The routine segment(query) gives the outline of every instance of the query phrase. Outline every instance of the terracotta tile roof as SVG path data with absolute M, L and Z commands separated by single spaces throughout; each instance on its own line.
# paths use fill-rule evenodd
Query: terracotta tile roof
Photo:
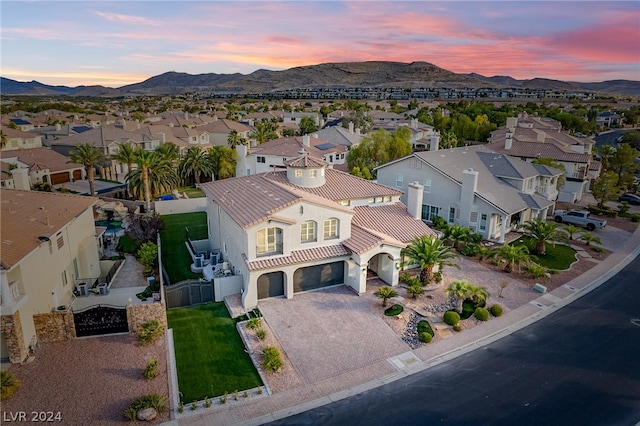
M 383 196 L 398 196 L 402 194 L 402 191 L 370 181 L 368 181 L 334 169 L 325 169 L 325 184 L 319 187 L 313 188 L 304 188 L 293 185 L 287 180 L 286 171 L 274 172 L 268 173 L 267 178 L 273 181 L 296 188 L 335 201 L 341 200 L 362 199 Z
M 243 253 L 243 257 L 247 266 L 250 271 L 273 268 L 286 265 L 296 264 L 323 259 L 322 260 L 332 258 L 346 256 L 350 254 L 349 250 L 341 244 L 338 245 L 326 246 L 300 250 L 292 251 L 291 255 L 253 261 L 248 261 Z
M 230 133 L 232 129 L 241 132 L 247 132 L 252 130 L 252 127 L 232 120 L 224 119 L 219 119 L 212 122 L 198 127 L 198 129 L 205 130 L 211 133 Z
M 322 150 L 316 147 L 331 143 L 328 141 L 320 138 L 310 137 L 310 146 L 305 146 L 302 137 L 284 137 L 265 142 L 251 149 L 248 155 L 270 155 L 282 157 L 296 157 L 300 156 L 300 152 L 303 148 L 308 152 L 311 157 L 320 158 L 329 153 L 342 152 L 346 151 L 345 147 L 341 145 L 335 145 L 326 150 Z
M 80 168 L 84 168 L 83 164 L 73 163 L 69 163 L 69 158 L 54 151 L 49 148 L 44 147 L 21 150 L 7 151 L 0 151 L 0 158 L 8 158 L 17 157 L 18 160 L 28 165 L 30 169 L 35 170 L 49 169 L 52 173 Z
M 415 237 L 425 235 L 437 235 L 430 227 L 420 220 L 416 220 L 408 214 L 406 207 L 403 203 L 399 202 L 394 204 L 377 206 L 362 206 L 354 208 L 355 214 L 352 223 L 368 230 L 387 235 L 398 241 L 405 243 L 409 242 Z
M 302 197 L 288 190 L 282 186 L 266 178 L 267 173 L 227 179 L 202 184 L 201 189 L 209 196 L 242 228 L 246 228 L 265 220 L 271 215 L 300 200 Z
M 516 157 L 533 158 L 551 158 L 555 160 L 562 161 L 582 163 L 588 163 L 591 155 L 574 152 L 567 152 L 552 143 L 544 142 L 519 142 L 514 140 L 510 149 L 505 149 L 504 145 L 504 141 L 500 142 L 491 142 L 486 145 L 487 148 L 499 153 Z
M 361 254 L 381 244 L 384 240 L 383 238 L 372 233 L 356 225 L 352 224 L 351 229 L 351 237 L 343 242 L 343 245 L 353 252 L 359 254 Z
M 3 268 L 8 269 L 12 267 L 42 243 L 38 237 L 43 236 L 50 236 L 56 233 L 74 218 L 95 204 L 98 199 L 94 197 L 90 197 L 34 191 L 24 191 L 9 189 L 0 189 L 1 228 L 2 234 L 0 261 Z
M 308 155 L 301 155 L 301 156 L 285 162 L 285 165 L 296 168 L 319 168 L 327 165 L 327 163 L 322 160 L 312 157 Z

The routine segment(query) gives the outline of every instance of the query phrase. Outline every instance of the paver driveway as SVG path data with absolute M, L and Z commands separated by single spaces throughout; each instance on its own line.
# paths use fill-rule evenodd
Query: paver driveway
M 411 350 L 391 329 L 380 316 L 380 301 L 370 297 L 360 297 L 343 286 L 339 286 L 311 292 L 296 294 L 293 299 L 287 300 L 282 298 L 260 301 L 260 309 L 271 330 L 275 334 L 292 363 L 306 384 L 312 384 L 380 361 L 392 356 Z

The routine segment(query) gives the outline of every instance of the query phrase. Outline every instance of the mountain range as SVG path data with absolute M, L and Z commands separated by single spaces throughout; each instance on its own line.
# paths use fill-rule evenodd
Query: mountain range
M 97 97 L 112 97 L 132 95 L 169 95 L 202 91 L 223 94 L 254 94 L 293 89 L 316 88 L 383 87 L 464 88 L 512 88 L 599 92 L 613 95 L 640 96 L 640 81 L 620 80 L 586 83 L 537 78 L 526 80 L 518 80 L 508 76 L 487 77 L 476 73 L 457 74 L 426 62 L 401 63 L 397 62 L 371 61 L 365 62 L 331 63 L 297 67 L 279 71 L 261 69 L 249 74 L 223 74 L 209 73 L 196 75 L 177 72 L 169 72 L 158 75 L 141 82 L 116 88 L 111 88 L 97 85 L 72 87 L 47 85 L 36 81 L 22 82 L 0 77 L 0 95 L 59 95 Z

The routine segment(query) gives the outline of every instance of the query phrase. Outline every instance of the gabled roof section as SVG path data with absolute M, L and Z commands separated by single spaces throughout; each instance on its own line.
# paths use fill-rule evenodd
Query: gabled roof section
M 343 242 L 343 245 L 353 252 L 358 254 L 362 254 L 383 243 L 384 239 L 370 232 L 365 229 L 354 224 L 351 225 L 351 237 L 347 240 Z
M 41 148 L 34 148 L 22 150 L 6 151 L 0 151 L 0 158 L 9 158 L 16 157 L 19 161 L 28 165 L 31 170 L 42 170 L 47 169 L 52 173 L 80 168 L 84 168 L 83 164 L 71 163 L 67 157 L 52 150 L 49 148 L 43 147 Z
M 290 255 L 252 261 L 248 261 L 244 253 L 242 256 L 249 270 L 252 271 L 277 267 L 286 265 L 297 264 L 322 259 L 322 260 L 350 255 L 350 251 L 342 244 L 318 247 L 307 249 L 292 251 Z
M 92 207 L 98 199 L 94 197 L 81 196 L 34 191 L 25 191 L 9 189 L 0 189 L 0 215 L 2 234 L 0 246 L 0 264 L 5 269 L 10 269 L 42 243 L 39 237 L 54 238 L 54 234 L 87 209 Z M 94 232 L 93 226 L 90 232 Z
M 272 215 L 288 206 L 300 201 L 302 197 L 266 178 L 266 174 L 258 174 L 249 176 L 226 179 L 202 184 L 201 189 L 217 203 L 238 225 L 245 229 L 256 224 L 268 219 Z
M 401 243 L 409 243 L 413 238 L 425 235 L 431 235 L 436 236 L 435 232 L 421 220 L 417 220 L 408 214 L 406 207 L 402 202 L 397 203 L 377 206 L 361 206 L 353 208 L 355 213 L 352 223 L 378 235 L 384 234 Z M 394 243 L 390 239 L 389 243 Z
M 325 184 L 319 187 L 311 188 L 297 186 L 292 184 L 287 180 L 286 171 L 270 172 L 266 176 L 269 180 L 293 187 L 334 201 L 358 199 L 365 199 L 373 197 L 386 196 L 398 196 L 402 194 L 402 191 L 370 181 L 368 181 L 334 169 L 325 169 Z

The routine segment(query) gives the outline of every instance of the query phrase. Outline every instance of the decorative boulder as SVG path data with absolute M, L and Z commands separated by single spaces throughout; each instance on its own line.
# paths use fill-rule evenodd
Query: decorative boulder
M 151 407 L 152 408 L 147 408 L 139 410 L 136 415 L 136 419 L 143 421 L 150 421 L 156 418 L 157 417 L 157 413 L 156 409 Z

